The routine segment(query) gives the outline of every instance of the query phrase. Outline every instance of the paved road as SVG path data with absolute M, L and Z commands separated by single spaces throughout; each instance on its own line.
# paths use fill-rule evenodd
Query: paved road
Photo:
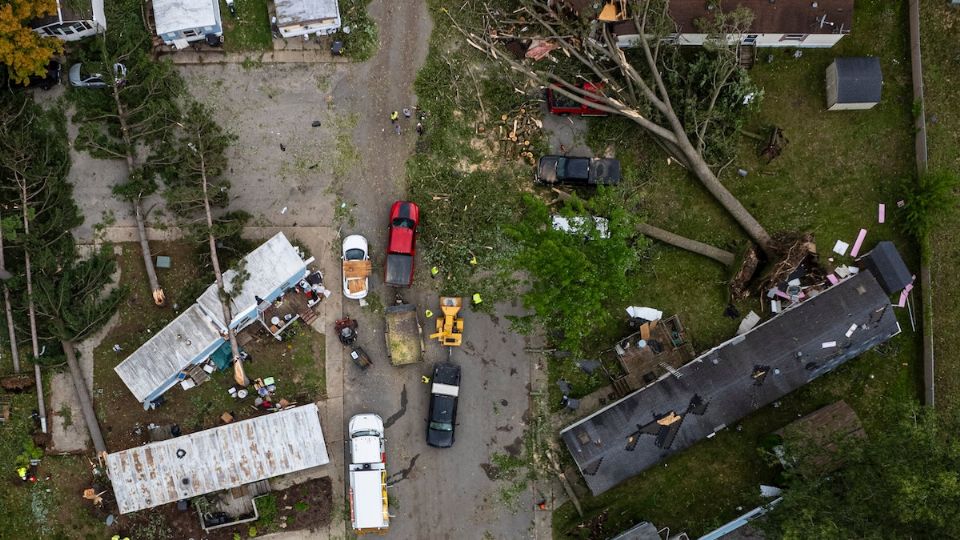
M 402 3 L 374 0 L 368 8 L 380 27 L 381 47 L 377 56 L 364 64 L 265 65 L 248 69 L 236 64 L 180 66 L 193 96 L 211 106 L 218 120 L 239 137 L 229 151 L 232 209 L 244 209 L 256 216 L 252 226 L 315 227 L 342 226 L 343 234 L 362 233 L 370 240 L 376 270 L 371 286 L 381 305 L 392 303 L 394 294 L 383 286 L 381 276 L 388 206 L 404 194 L 405 163 L 415 144 L 414 122 L 404 124 L 404 135 L 392 134 L 388 112 L 416 105 L 412 81 L 426 57 L 431 24 L 424 0 Z M 502 485 L 488 478 L 484 470 L 494 453 L 521 452 L 528 402 L 530 360 L 523 351 L 525 340 L 510 333 L 504 315 L 518 312 L 518 306 L 498 306 L 498 319 L 465 311 L 466 335 L 464 346 L 453 353 L 452 360 L 463 367 L 463 384 L 456 446 L 450 450 L 429 449 L 424 442 L 428 388 L 419 381 L 435 361 L 446 358 L 446 351 L 431 342 L 425 363 L 399 368 L 386 364 L 382 314 L 344 300 L 344 313 L 360 320 L 361 343 L 376 361 L 375 367 L 362 374 L 348 364 L 343 371 L 343 423 L 359 412 L 378 412 L 388 423 L 388 458 L 394 518 L 387 538 L 520 538 L 532 535 L 533 494 L 521 494 L 518 512 L 505 507 L 497 491 Z M 104 210 L 113 210 L 117 228 L 134 224 L 126 205 L 109 197 L 109 189 L 122 175 L 117 163 L 94 160 L 82 153 L 75 155 L 72 173 L 78 201 L 88 219 L 78 236 L 89 237 Z M 404 292 L 408 300 L 438 312 L 436 294 L 425 287 Z M 336 272 L 330 272 L 327 280 L 335 288 Z M 326 244 L 330 250 L 340 249 L 334 240 Z M 165 219 L 155 212 L 154 222 Z

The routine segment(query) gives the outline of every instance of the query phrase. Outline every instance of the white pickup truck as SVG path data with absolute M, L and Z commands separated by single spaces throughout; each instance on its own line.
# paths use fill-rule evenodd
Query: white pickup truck
M 351 462 L 349 466 L 350 500 L 350 513 L 352 526 L 357 534 L 385 532 L 389 528 L 388 496 L 386 486 L 386 462 L 384 438 L 384 426 L 381 417 L 375 414 L 360 414 L 352 417 L 348 426 L 350 441 Z

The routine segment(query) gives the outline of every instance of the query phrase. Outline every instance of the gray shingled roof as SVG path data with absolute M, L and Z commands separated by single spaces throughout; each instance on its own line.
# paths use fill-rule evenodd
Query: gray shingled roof
M 109 454 L 105 459 L 120 514 L 128 513 L 235 487 L 329 463 L 317 405 L 305 405 L 202 431 Z
M 860 261 L 864 267 L 870 271 L 888 294 L 898 293 L 913 281 L 913 277 L 895 246 L 891 241 L 881 241 L 871 251 L 861 257 Z
M 879 58 L 875 57 L 842 57 L 835 59 L 837 71 L 837 103 L 876 103 L 880 101 L 881 97 L 883 80 Z
M 652 384 L 563 429 L 561 436 L 592 492 L 599 494 L 787 394 L 897 334 L 900 328 L 887 295 L 869 272 L 861 272 L 756 327 L 748 333 L 734 338 L 709 351 L 678 370 L 680 376 L 668 375 Z M 847 337 L 847 333 L 855 323 L 858 327 Z M 836 346 L 824 347 L 827 342 L 836 342 Z

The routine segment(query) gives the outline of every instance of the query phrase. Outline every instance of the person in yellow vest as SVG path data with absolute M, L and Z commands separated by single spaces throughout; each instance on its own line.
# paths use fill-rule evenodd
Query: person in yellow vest
M 17 468 L 17 473 L 21 480 L 23 481 L 27 481 L 28 477 L 27 476 L 28 469 L 26 467 L 22 466 Z
M 472 298 L 473 302 L 474 305 L 478 305 L 482 303 L 482 299 L 480 294 L 478 293 L 474 293 Z

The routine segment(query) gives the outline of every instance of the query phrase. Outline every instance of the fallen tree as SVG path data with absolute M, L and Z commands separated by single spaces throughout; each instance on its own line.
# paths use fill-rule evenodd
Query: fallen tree
M 681 119 L 681 107 L 689 104 L 675 104 L 670 79 L 663 74 L 675 70 L 671 62 L 679 62 L 678 45 L 666 38 L 677 30 L 668 13 L 669 3 L 665 0 L 637 0 L 627 3 L 639 53 L 620 49 L 617 38 L 606 25 L 596 26 L 558 8 L 549 0 L 520 0 L 520 8 L 510 13 L 498 11 L 486 4 L 486 28 L 481 32 L 468 31 L 450 14 L 450 20 L 463 34 L 470 45 L 540 85 L 550 85 L 563 96 L 595 109 L 627 118 L 639 126 L 691 172 L 768 256 L 774 257 L 778 249 L 771 236 L 743 205 L 719 180 L 704 156 L 709 133 L 720 122 L 715 110 L 725 91 L 732 90 L 731 81 L 738 69 L 733 36 L 740 35 L 752 20 L 749 12 L 738 10 L 725 14 L 718 11 L 712 20 L 704 21 L 704 32 L 708 34 L 707 46 L 713 51 L 716 65 L 709 70 L 706 80 L 712 81 L 708 96 L 696 113 L 689 112 Z M 505 47 L 510 41 L 543 38 L 556 45 L 584 75 L 564 75 L 545 62 L 542 68 L 535 63 L 515 59 Z M 600 92 L 585 90 L 576 80 L 586 78 L 604 85 Z

